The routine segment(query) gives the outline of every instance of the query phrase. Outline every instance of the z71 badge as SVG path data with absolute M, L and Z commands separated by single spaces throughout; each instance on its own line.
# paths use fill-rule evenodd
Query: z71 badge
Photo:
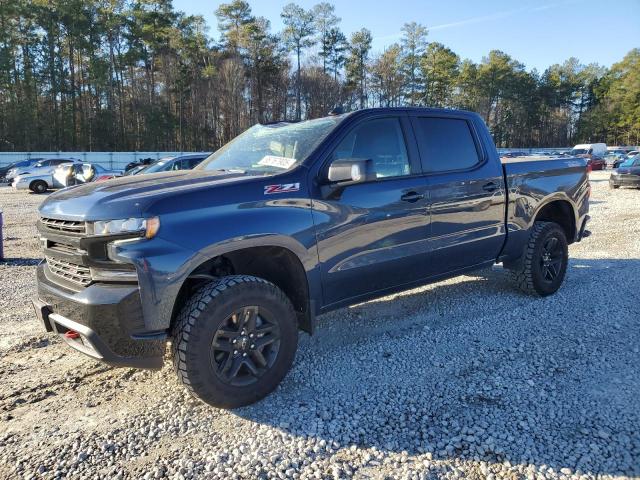
M 294 192 L 300 190 L 300 183 L 291 183 L 287 184 L 268 185 L 264 187 L 264 195 L 272 194 L 276 194 Z

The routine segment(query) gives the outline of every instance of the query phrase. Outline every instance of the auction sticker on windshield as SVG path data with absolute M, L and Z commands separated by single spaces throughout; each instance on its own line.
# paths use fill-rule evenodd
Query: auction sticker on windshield
M 295 164 L 296 160 L 295 158 L 281 157 L 282 156 L 265 155 L 257 164 L 263 166 L 268 166 L 285 169 L 289 169 Z

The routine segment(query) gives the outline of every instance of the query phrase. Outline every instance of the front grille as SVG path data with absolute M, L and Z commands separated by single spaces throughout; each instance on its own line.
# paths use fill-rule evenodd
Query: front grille
M 49 269 L 52 273 L 77 285 L 83 286 L 87 286 L 92 282 L 90 271 L 88 267 L 67 262 L 47 256 L 46 261 Z
M 42 225 L 49 229 L 62 232 L 77 233 L 86 233 L 86 226 L 85 222 L 81 221 L 61 220 L 49 218 L 42 217 L 41 219 Z
M 50 241 L 49 240 L 47 248 L 50 250 L 58 252 L 67 255 L 82 255 L 86 253 L 86 252 L 74 246 L 58 242 Z

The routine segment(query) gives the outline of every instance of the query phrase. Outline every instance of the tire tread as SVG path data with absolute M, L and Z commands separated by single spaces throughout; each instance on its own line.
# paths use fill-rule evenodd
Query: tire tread
M 535 283 L 533 275 L 534 255 L 536 246 L 540 238 L 551 228 L 559 227 L 555 222 L 536 221 L 533 226 L 524 252 L 516 267 L 509 270 L 511 278 L 517 287 L 526 294 L 536 296 L 542 296 L 535 287 Z
M 189 343 L 198 340 L 196 325 L 203 312 L 221 295 L 233 287 L 240 285 L 260 284 L 269 287 L 282 303 L 288 306 L 293 312 L 293 307 L 288 297 L 274 284 L 264 279 L 250 275 L 230 275 L 210 282 L 200 287 L 188 300 L 181 309 L 172 330 L 172 355 L 175 372 L 179 380 L 188 390 L 194 396 L 202 398 L 200 385 L 204 382 L 200 379 L 201 372 L 188 368 Z M 208 399 L 203 398 L 206 402 L 211 403 Z

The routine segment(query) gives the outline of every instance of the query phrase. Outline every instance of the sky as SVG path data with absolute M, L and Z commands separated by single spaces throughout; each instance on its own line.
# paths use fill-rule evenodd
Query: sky
M 492 49 L 502 50 L 526 65 L 527 69 L 535 68 L 542 71 L 552 64 L 561 63 L 570 57 L 577 57 L 583 64 L 596 63 L 608 67 L 620 60 L 631 48 L 640 48 L 640 0 L 518 0 L 396 0 L 380 1 L 370 0 L 333 0 L 337 14 L 342 20 L 340 26 L 347 35 L 366 26 L 373 34 L 373 53 L 381 52 L 388 46 L 400 40 L 402 24 L 413 21 L 424 24 L 429 29 L 428 40 L 442 43 L 462 57 L 478 62 Z M 173 0 L 175 9 L 204 16 L 210 28 L 209 35 L 217 39 L 219 35 L 214 12 L 222 2 L 209 0 Z M 249 0 L 254 15 L 265 17 L 271 21 L 273 31 L 277 32 L 283 29 L 280 14 L 283 6 L 292 0 Z M 321 0 L 296 0 L 297 4 L 309 9 Z

